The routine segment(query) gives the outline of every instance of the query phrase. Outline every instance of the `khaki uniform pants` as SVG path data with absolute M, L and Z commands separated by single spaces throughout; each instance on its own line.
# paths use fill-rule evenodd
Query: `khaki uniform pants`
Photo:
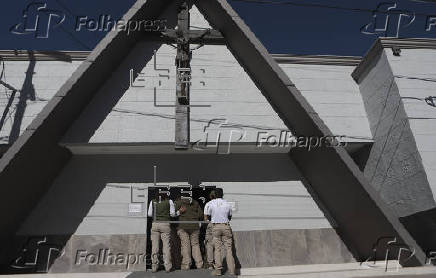
M 222 271 L 222 249 L 225 248 L 226 252 L 226 258 L 228 270 L 232 273 L 236 272 L 235 271 L 235 263 L 232 250 L 232 231 L 230 225 L 226 224 L 213 224 L 213 238 L 215 249 L 215 269 Z
M 192 260 L 191 259 L 191 249 L 192 251 L 192 257 L 194 258 L 195 262 L 197 268 L 202 268 L 203 266 L 202 253 L 201 255 L 199 240 L 199 229 L 194 230 L 190 230 L 178 229 L 177 232 L 181 242 L 182 268 L 190 268 Z
M 206 230 L 205 238 L 205 242 L 207 259 L 209 265 L 213 265 L 214 261 L 214 253 L 213 236 L 212 232 L 213 226 L 213 224 L 209 223 Z
M 170 235 L 171 233 L 170 223 L 153 223 L 151 230 L 152 252 L 152 267 L 157 269 L 159 265 L 159 251 L 160 239 L 162 239 L 163 247 L 163 253 L 164 265 L 166 270 L 171 270 L 172 267 L 171 256 Z

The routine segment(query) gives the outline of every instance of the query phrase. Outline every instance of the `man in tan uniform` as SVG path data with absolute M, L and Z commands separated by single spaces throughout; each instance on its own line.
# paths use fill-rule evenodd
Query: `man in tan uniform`
M 199 269 L 203 267 L 203 262 L 202 255 L 200 249 L 199 239 L 200 227 L 199 223 L 180 223 L 177 229 L 177 233 L 180 239 L 181 243 L 181 251 L 182 259 L 181 270 L 189 270 L 192 262 L 191 257 L 191 252 L 195 262 L 196 268 Z M 185 208 L 184 212 L 180 214 L 179 221 L 201 221 L 203 218 L 203 212 L 200 206 L 196 200 L 179 199 L 175 205 L 176 209 Z
M 166 272 L 170 272 L 172 268 L 171 255 L 170 236 L 171 232 L 170 223 L 158 222 L 161 221 L 170 221 L 172 217 L 184 212 L 184 208 L 182 207 L 178 210 L 176 215 L 173 201 L 169 199 L 165 192 L 159 195 L 161 199 L 159 203 L 159 197 L 151 201 L 148 208 L 148 216 L 153 217 L 153 221 L 151 230 L 152 252 L 152 272 L 156 272 L 159 267 L 159 251 L 160 239 L 162 239 L 163 247 L 163 253 L 164 265 Z
M 207 226 L 206 231 L 205 237 L 206 257 L 207 255 L 208 269 L 213 271 L 214 267 L 214 252 L 213 237 L 212 230 L 213 226 L 210 222 Z M 208 210 L 208 206 L 210 202 L 207 202 L 204 208 L 204 221 L 208 221 L 207 210 Z M 216 198 L 216 194 L 215 190 L 214 190 L 210 192 L 209 197 L 210 200 L 214 200 Z
M 226 250 L 226 258 L 228 270 L 230 275 L 235 275 L 235 262 L 232 249 L 233 237 L 232 230 L 229 223 L 232 215 L 232 207 L 226 200 L 222 199 L 222 192 L 218 191 L 217 190 L 216 195 L 217 198 L 209 202 L 207 208 L 207 212 L 206 214 L 210 216 L 213 227 L 212 231 L 215 250 L 215 269 L 212 274 L 216 276 L 222 276 L 222 249 L 225 248 Z

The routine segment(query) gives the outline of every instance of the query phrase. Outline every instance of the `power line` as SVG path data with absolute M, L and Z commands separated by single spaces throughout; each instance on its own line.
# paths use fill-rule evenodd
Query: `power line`
M 426 78 L 420 77 L 408 76 L 398 75 L 393 76 L 396 78 L 400 78 L 407 79 L 423 81 L 430 82 L 436 82 L 436 79 L 432 78 Z
M 68 6 L 59 0 L 55 0 L 58 4 L 72 16 L 74 17 L 78 17 L 68 8 Z
M 234 2 L 241 2 L 259 4 L 263 4 L 286 5 L 302 7 L 320 8 L 340 10 L 358 12 L 373 13 L 375 12 L 383 14 L 403 14 L 408 11 L 402 10 L 384 11 L 380 11 L 375 9 L 357 8 L 353 8 L 322 4 L 312 3 L 299 3 L 291 1 L 283 1 L 261 0 L 231 0 Z M 432 14 L 414 13 L 415 15 L 428 16 L 432 16 Z
M 92 48 L 88 46 L 88 45 L 83 42 L 78 38 L 71 32 L 69 31 L 65 28 L 61 26 L 60 27 L 60 28 L 63 32 L 67 34 L 76 42 L 80 44 L 80 45 L 88 50 L 91 50 Z
M 62 26 L 59 26 L 60 30 L 67 34 L 68 35 L 76 42 L 86 49 L 89 50 L 93 49 L 87 45 L 87 44 L 83 42 L 72 33 L 71 32 L 66 30 L 67 29 Z M 67 11 L 67 13 L 68 13 L 74 17 L 75 16 L 67 6 L 66 8 L 66 5 L 57 0 L 55 0 L 61 7 Z M 36 0 L 31 0 L 31 3 L 35 3 Z
M 83 42 L 78 38 L 71 32 L 62 27 L 64 26 L 60 26 L 60 29 L 67 34 L 75 41 L 81 45 L 81 46 L 86 48 L 88 50 L 93 49 L 87 45 L 87 44 Z M 59 0 L 55 0 L 63 9 L 67 11 L 67 12 L 73 19 L 77 18 L 77 15 L 74 14 L 68 7 L 68 6 Z

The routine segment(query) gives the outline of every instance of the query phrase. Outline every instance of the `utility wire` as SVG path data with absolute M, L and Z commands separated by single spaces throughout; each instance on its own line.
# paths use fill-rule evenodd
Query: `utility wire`
M 83 47 L 87 50 L 91 50 L 92 48 L 87 45 L 74 35 L 73 34 L 73 33 L 62 26 L 58 27 L 65 33 L 69 35 L 72 39 Z
M 432 78 L 426 78 L 410 76 L 396 75 L 393 77 L 398 78 L 409 79 L 413 80 L 417 80 L 429 82 L 436 82 L 436 79 Z
M 427 102 L 425 103 L 433 107 L 436 107 L 436 96 L 429 96 L 425 98 L 411 97 L 401 97 L 401 99 L 410 99 L 415 100 Z
M 93 49 L 87 45 L 87 44 L 83 42 L 72 33 L 62 26 L 60 26 L 60 29 L 71 37 L 74 41 L 78 43 L 83 47 L 88 50 L 89 50 Z M 68 6 L 59 0 L 54 0 L 65 10 L 66 10 L 69 15 L 74 19 L 78 18 L 77 17 L 68 7 Z
M 58 4 L 72 16 L 75 17 L 77 17 L 69 8 L 68 6 L 59 0 L 55 0 Z
M 231 0 L 234 2 L 241 2 L 259 4 L 263 4 L 286 5 L 302 7 L 321 8 L 340 10 L 358 12 L 372 13 L 375 12 L 383 14 L 403 14 L 407 11 L 402 10 L 384 11 L 380 11 L 375 9 L 357 8 L 353 8 L 322 4 L 314 3 L 299 3 L 291 1 L 283 1 L 261 0 Z M 417 15 L 426 16 L 430 16 L 433 14 L 415 13 L 413 14 Z
M 68 35 L 77 43 L 79 44 L 83 47 L 88 50 L 92 50 L 92 48 L 87 45 L 87 44 L 83 42 L 72 33 L 62 26 L 59 26 L 60 30 L 67 34 Z M 57 0 L 55 0 L 58 4 L 70 14 L 73 18 L 73 20 L 75 16 L 67 6 L 66 8 L 66 5 Z M 31 0 L 31 3 L 35 3 L 35 0 Z

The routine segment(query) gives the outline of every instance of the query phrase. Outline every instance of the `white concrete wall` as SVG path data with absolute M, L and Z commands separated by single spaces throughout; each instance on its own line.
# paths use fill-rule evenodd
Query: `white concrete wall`
M 165 142 L 174 142 L 174 107 L 156 107 L 154 103 L 154 88 L 157 93 L 157 105 L 173 105 L 175 101 L 175 50 L 169 46 L 165 45 L 159 46 L 156 54 L 157 68 L 169 71 L 155 70 L 153 58 L 142 63 L 146 65 L 140 71 L 145 74 L 145 81 L 136 80 L 134 85 L 139 87 L 131 87 L 124 91 L 114 91 L 120 89 L 119 82 L 125 82 L 133 63 L 140 57 L 144 57 L 153 52 L 151 43 L 143 42 L 137 45 L 126 60 L 102 88 L 93 102 L 89 105 L 64 138 L 65 142 Z M 286 128 L 281 120 L 273 110 L 259 91 L 225 46 L 206 46 L 194 52 L 192 63 L 193 77 L 191 91 L 191 105 L 210 105 L 210 107 L 191 107 L 191 142 L 205 140 L 204 128 L 210 123 L 218 122 L 210 127 L 216 130 L 220 124 L 230 125 L 234 128 L 242 128 L 247 134 L 241 142 L 255 142 L 259 130 L 271 130 L 278 133 Z M 107 109 L 107 116 L 102 114 L 102 120 L 94 123 L 89 131 L 90 137 L 83 136 L 84 127 L 90 126 L 89 122 L 100 120 L 100 113 L 103 109 Z M 114 107 L 108 107 L 108 97 L 112 102 Z M 169 75 L 169 77 L 159 77 L 159 74 Z M 216 132 L 211 136 L 216 137 Z
M 274 134 L 287 129 L 259 91 L 225 46 L 206 46 L 194 52 L 192 64 L 193 74 L 191 97 L 193 105 L 211 105 L 211 107 L 193 107 L 191 111 L 192 131 L 191 141 L 204 140 L 204 128 L 212 121 L 242 128 L 246 133 L 243 141 L 255 142 L 259 131 L 264 131 Z M 95 118 L 95 112 L 89 111 L 85 112 L 66 137 L 65 142 L 172 142 L 174 138 L 174 108 L 162 107 L 154 107 L 154 88 L 157 87 L 157 105 L 174 104 L 175 77 L 174 57 L 175 50 L 163 44 L 156 53 L 157 69 L 169 69 L 169 79 L 158 74 L 167 75 L 167 71 L 154 70 L 154 59 L 149 57 L 141 71 L 146 77 L 145 81 L 137 80 L 134 84 L 141 87 L 130 88 L 120 95 L 107 117 L 97 126 L 97 130 L 92 131 L 92 137 L 87 140 L 80 136 L 81 132 L 89 118 Z M 352 67 L 342 66 L 283 64 L 282 67 L 335 134 L 348 136 L 349 141 L 368 141 L 370 134 L 362 103 L 357 89 L 350 76 Z M 47 102 L 65 82 L 80 63 L 79 61 L 68 62 L 54 61 L 36 61 L 34 73 L 30 81 L 35 91 L 36 100 L 27 100 L 20 131 L 24 130 Z M 139 56 L 146 56 L 144 49 L 148 48 L 152 54 L 153 44 L 141 43 L 132 52 L 122 70 L 118 70 L 101 90 L 99 100 L 119 93 L 113 91 L 119 81 L 129 77 L 129 63 Z M 6 61 L 3 81 L 18 89 L 22 89 L 29 63 L 28 61 Z M 20 94 L 17 93 L 7 114 L 4 125 L 0 131 L 0 142 L 7 144 Z M 4 112 L 12 92 L 1 85 L 0 107 Z M 88 110 L 102 110 L 95 107 L 96 100 Z M 211 129 L 218 128 L 218 124 L 214 124 Z M 107 101 L 103 101 L 103 105 L 107 105 Z M 211 133 L 212 138 L 217 133 Z
M 345 135 L 346 142 L 372 142 L 372 136 L 359 87 L 352 78 L 351 74 L 355 67 L 354 66 L 320 65 L 280 64 L 282 68 L 325 123 L 329 127 L 333 134 L 340 136 Z
M 233 218 L 231 222 L 233 231 L 271 230 L 290 229 L 306 229 L 331 228 L 330 224 L 300 181 L 283 181 L 281 182 L 239 182 L 213 183 L 224 190 L 226 200 L 233 201 L 237 203 L 237 210 L 233 214 Z M 147 224 L 146 210 L 147 204 L 142 204 L 143 210 L 142 215 L 129 215 L 128 208 L 131 198 L 131 187 L 144 189 L 141 194 L 145 192 L 145 198 L 147 198 L 147 189 L 153 184 L 135 183 L 108 183 L 102 191 L 74 233 L 75 235 L 132 234 L 141 234 L 146 232 Z M 35 227 L 30 227 L 26 223 L 19 234 L 52 234 L 54 230 L 40 230 Z M 165 183 L 174 185 L 186 183 L 182 182 L 179 183 Z M 37 221 L 27 220 L 33 223 Z
M 26 220 L 19 231 L 19 235 L 34 235 L 67 234 L 84 235 L 109 234 L 143 234 L 146 230 L 146 204 L 143 204 L 143 214 L 128 215 L 128 207 L 131 202 L 144 202 L 147 198 L 147 188 L 153 184 L 153 165 L 157 165 L 158 184 L 165 185 L 187 184 L 187 178 L 197 178 L 207 185 L 213 185 L 223 189 L 225 199 L 236 202 L 237 210 L 233 214 L 232 226 L 235 231 L 332 228 L 331 224 L 310 195 L 301 180 L 301 176 L 295 166 L 285 153 L 277 155 L 201 155 L 179 156 L 164 155 L 110 156 L 106 155 L 96 156 L 74 156 L 54 182 L 52 186 Z M 131 192 L 131 186 L 136 189 Z
M 331 225 L 308 192 L 301 181 L 279 181 L 275 182 L 235 182 L 213 183 L 224 189 L 224 199 L 236 203 L 237 211 L 233 213 L 232 228 L 235 231 L 266 230 L 295 229 L 309 229 L 330 228 Z
M 174 65 L 176 50 L 168 45 L 158 45 L 142 42 L 136 46 L 123 63 L 101 89 L 96 97 L 64 138 L 64 142 L 100 142 L 174 142 L 174 107 L 156 107 L 154 103 L 154 90 L 156 89 L 158 105 L 174 105 L 175 99 L 176 69 Z M 234 131 L 231 141 L 248 142 L 256 142 L 260 131 L 278 136 L 286 127 L 244 70 L 238 63 L 226 46 L 217 46 L 207 45 L 193 52 L 192 69 L 191 105 L 206 105 L 210 107 L 191 107 L 191 142 L 206 141 L 206 132 L 209 140 L 215 140 L 219 129 L 225 134 L 221 137 L 229 138 L 229 132 Z M 351 77 L 352 66 L 316 65 L 287 65 L 282 66 L 330 128 L 336 136 L 346 135 L 346 141 L 371 141 L 371 135 L 358 88 Z M 194 7 L 191 12 L 191 24 L 193 29 L 210 27 Z M 136 65 L 144 80 L 135 79 L 134 85 L 139 87 L 129 87 L 126 80 L 130 69 Z M 89 128 L 86 137 L 83 133 L 84 126 Z M 156 50 L 156 58 L 151 54 Z M 154 58 L 158 66 L 154 67 Z
M 225 199 L 236 203 L 237 209 L 233 214 L 231 224 L 234 231 L 270 230 L 291 229 L 305 229 L 330 228 L 331 226 L 310 195 L 300 181 L 280 181 L 276 182 L 217 182 L 209 183 L 224 189 Z M 146 212 L 147 204 L 142 204 L 143 210 L 142 216 L 129 216 L 128 211 L 128 206 L 131 200 L 131 187 L 145 189 L 143 190 L 134 190 L 134 194 L 144 194 L 147 199 L 147 190 L 152 184 L 111 183 L 107 184 L 76 231 L 75 235 L 118 234 L 140 234 L 145 232 L 147 221 Z M 183 181 L 178 182 L 164 183 L 173 186 L 187 183 Z
M 13 128 L 15 134 L 21 134 L 63 84 L 71 75 L 81 62 L 77 61 L 68 62 L 58 61 L 0 61 L 1 81 L 18 90 L 14 96 L 11 90 L 0 84 L 0 118 L 3 114 L 4 125 L 0 127 L 0 144 L 5 144 L 9 143 L 9 137 Z
M 175 101 L 175 49 L 169 46 L 146 42 L 142 42 L 137 45 L 98 93 L 96 97 L 66 135 L 63 141 L 76 143 L 95 142 L 174 142 L 174 107 L 155 107 L 154 102 L 154 91 L 156 87 L 158 105 L 173 105 Z M 192 76 L 191 99 L 192 105 L 210 105 L 210 107 L 192 107 L 191 112 L 191 142 L 204 141 L 207 129 L 209 140 L 215 140 L 219 128 L 223 133 L 226 139 L 232 130 L 239 132 L 234 134 L 232 141 L 255 142 L 260 132 L 266 132 L 277 135 L 287 128 L 230 52 L 225 46 L 205 46 L 194 51 L 192 62 Z M 362 102 L 356 85 L 350 75 L 352 66 L 283 64 L 282 67 L 330 128 L 335 135 L 346 135 L 346 141 L 370 141 L 371 137 Z M 37 61 L 35 65 L 34 74 L 28 82 L 35 88 L 36 100 L 27 100 L 22 122 L 19 127 L 22 132 L 25 128 L 74 71 L 81 62 Z M 6 61 L 3 80 L 18 89 L 22 88 L 30 62 L 16 61 Z M 20 96 L 17 92 L 0 133 L 0 143 L 7 143 L 14 120 L 14 112 Z M 193 29 L 210 27 L 194 6 L 191 12 L 191 25 Z M 10 93 L 1 85 L 3 92 L 0 96 L 0 108 L 4 111 L 9 99 Z M 136 79 L 133 84 L 138 87 L 129 87 L 129 75 L 132 68 Z M 154 50 L 156 50 L 156 68 L 154 64 Z M 239 141 L 239 133 L 243 134 L 243 139 Z M 137 78 L 137 73 L 142 73 L 141 77 Z

